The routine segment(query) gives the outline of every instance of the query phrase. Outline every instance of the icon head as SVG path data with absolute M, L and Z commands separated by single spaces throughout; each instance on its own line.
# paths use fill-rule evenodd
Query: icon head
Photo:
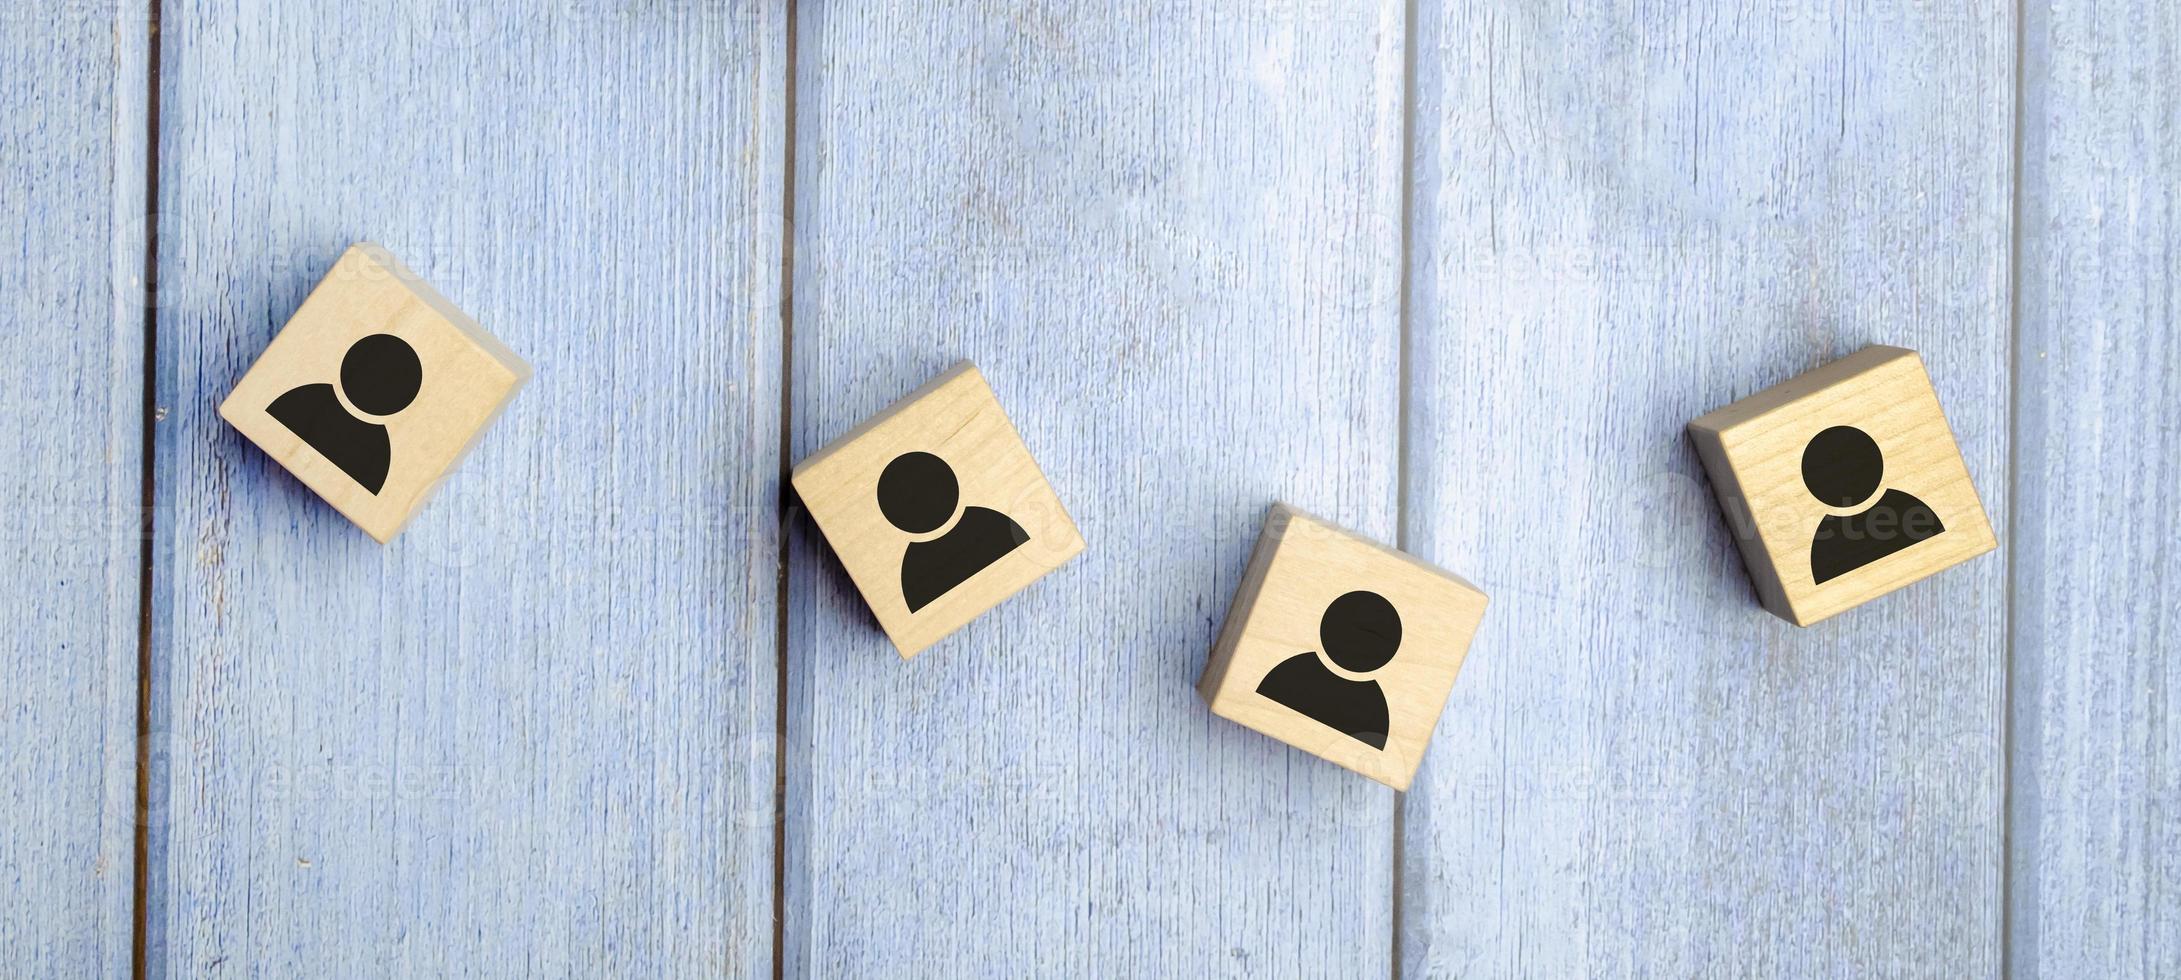
M 1335 665 L 1353 673 L 1368 673 L 1382 667 L 1396 655 L 1402 638 L 1402 625 L 1396 609 L 1383 596 L 1367 591 L 1354 591 L 1341 596 L 1329 605 L 1321 618 L 1320 639 L 1324 653 Z
M 880 477 L 877 494 L 880 507 L 887 520 L 899 529 L 910 534 L 925 534 L 937 530 L 953 517 L 959 502 L 959 487 L 956 476 L 945 461 L 930 453 L 910 452 L 890 462 Z
M 1865 432 L 1852 426 L 1834 426 L 1819 433 L 1807 444 L 1802 460 L 1802 474 L 1806 486 L 1813 496 L 1829 507 L 1839 509 L 1851 508 L 1871 497 L 1882 486 L 1884 470 L 1883 454 L 1877 443 Z
M 374 416 L 389 416 L 401 412 L 413 402 L 421 387 L 421 364 L 413 348 L 400 338 L 389 334 L 375 334 L 356 341 L 344 356 L 340 371 L 341 391 L 357 409 Z

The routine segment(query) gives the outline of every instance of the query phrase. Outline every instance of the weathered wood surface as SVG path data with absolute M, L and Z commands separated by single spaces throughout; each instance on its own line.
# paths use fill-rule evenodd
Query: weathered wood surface
M 2015 977 L 2181 977 L 2181 656 L 2181 522 L 2174 503 L 2181 472 L 2181 250 L 2181 12 L 2168 2 L 2028 4 L 2025 8 L 2017 474 L 2016 478 L 2012 783 L 2010 803 L 2010 966 Z
M 2008 517 L 2009 278 L 2014 41 L 2011 10 L 1989 5 L 1580 5 L 1560 8 L 1418 4 L 1407 537 L 1418 554 L 1473 575 L 1495 600 L 1416 789 L 1404 800 L 1402 976 L 1785 975 L 1978 976 L 1999 968 L 2007 558 L 1987 557 L 1808 631 L 1762 613 L 1682 427 L 1693 417 L 1871 342 L 1922 350 L 1996 526 Z
M 7 587 L 0 590 L 0 977 L 127 975 L 132 947 L 140 610 L 144 321 L 143 308 L 147 20 L 140 2 L 98 5 L 11 5 L 0 14 L 0 246 L 5 279 L 0 325 L 9 353 L 0 363 L 0 570 Z
M 1589 5 L 934 3 L 283 3 L 166 0 L 155 223 L 144 218 L 151 22 L 141 2 L 19 5 L 0 14 L 0 228 L 12 234 L 6 334 L 23 355 L 0 369 L 1 569 L 20 585 L 0 599 L 0 975 L 126 975 L 139 916 L 155 975 L 769 975 L 778 927 L 787 974 L 1601 975 L 2169 976 L 2181 971 L 2181 727 L 2171 722 L 2177 624 L 2175 227 L 2177 14 L 2158 2 L 2020 8 L 1974 4 Z M 2001 552 L 1807 632 L 1760 612 L 1681 428 L 1689 418 L 1869 342 L 1922 349 L 2003 541 Z M 1415 792 L 1404 799 L 1210 715 L 1190 690 L 1270 500 L 1284 498 L 1461 571 L 1496 599 Z M 344 245 L 363 237 L 389 245 L 538 366 L 538 379 L 406 536 L 380 550 L 218 421 L 213 408 Z M 911 664 L 898 662 L 805 517 L 780 514 L 780 469 L 963 356 L 982 364 L 1090 541 L 1085 557 Z M 138 678 L 143 426 L 156 411 L 151 677 Z M 157 365 L 145 364 L 145 236 L 158 227 Z M 130 895 L 139 819 L 149 846 L 146 902 Z M 138 749 L 151 759 L 149 810 L 134 806 Z M 136 738 L 139 680 L 152 685 L 151 736 Z M 794 328 L 777 318 L 792 267 Z
M 798 31 L 793 446 L 808 453 L 965 356 L 979 363 L 1087 538 L 1077 561 L 906 665 L 898 659 L 806 518 L 795 520 L 790 583 L 786 968 L 794 976 L 935 975 L 954 965 L 989 976 L 1374 976 L 1391 969 L 1391 792 L 1211 715 L 1192 690 L 1269 503 L 1280 498 L 1390 540 L 1397 509 L 1403 4 L 1393 1 L 1272 7 L 1084 3 L 803 3 Z
M 149 924 L 153 973 L 177 976 L 658 976 L 771 974 L 781 328 L 777 318 L 786 25 L 777 4 L 288 3 L 167 1 L 164 15 L 157 475 L 160 513 L 152 723 L 172 745 L 167 818 L 152 837 Z M 382 549 L 218 420 L 213 409 L 346 244 L 360 238 L 382 242 L 536 366 L 538 376 L 404 536 Z

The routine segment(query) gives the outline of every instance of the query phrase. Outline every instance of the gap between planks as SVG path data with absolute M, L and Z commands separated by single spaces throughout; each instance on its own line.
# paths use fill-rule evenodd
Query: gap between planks
M 145 229 L 141 289 L 124 291 L 141 304 L 142 360 L 140 460 L 138 633 L 135 726 L 131 930 L 131 972 L 139 980 L 148 976 L 149 868 L 151 778 L 150 761 L 153 610 L 156 531 L 156 468 L 158 348 L 157 312 L 158 278 L 160 131 L 163 0 L 147 0 L 144 139 L 146 144 L 142 206 Z

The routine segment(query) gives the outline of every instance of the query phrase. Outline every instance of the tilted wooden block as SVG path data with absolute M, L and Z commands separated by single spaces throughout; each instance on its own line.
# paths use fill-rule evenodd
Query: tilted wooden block
M 1450 573 L 1283 505 L 1273 506 L 1198 687 L 1216 714 L 1404 791 L 1410 786 L 1487 605 L 1487 597 L 1473 585 Z
M 797 465 L 791 478 L 795 490 L 904 659 L 911 658 L 1081 553 L 1085 542 L 980 372 L 965 361 Z
M 220 406 L 221 416 L 376 540 L 384 544 L 398 534 L 532 374 L 528 365 L 379 246 L 364 242 L 348 249 Z
M 1765 609 L 1806 627 L 1996 548 L 1996 540 L 1921 358 L 1911 350 L 1878 345 L 1696 419 L 1688 426 Z

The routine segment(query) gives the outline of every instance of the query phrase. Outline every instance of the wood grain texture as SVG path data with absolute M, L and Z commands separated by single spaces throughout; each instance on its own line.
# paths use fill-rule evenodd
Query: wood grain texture
M 0 592 L 0 977 L 123 976 L 130 968 L 136 799 L 144 352 L 143 276 L 148 23 L 141 3 L 10 6 L 0 13 L 0 220 L 6 278 L 0 321 L 11 352 L 0 368 L 0 572 L 9 586 Z
M 1687 430 L 1720 505 L 1723 522 L 1734 535 L 1761 605 L 1790 622 L 1806 627 L 1995 550 L 1998 544 L 1929 376 L 1915 351 L 1875 345 L 1692 421 Z M 1853 499 L 1824 499 L 1809 478 L 1813 453 L 1836 475 L 1853 457 L 1821 442 L 1836 427 L 1857 433 L 1872 453 L 1870 487 L 1827 489 Z M 1866 545 L 1892 546 L 1892 552 L 1863 550 Z
M 381 247 L 363 244 L 349 248 L 221 402 L 219 413 L 225 421 L 375 539 L 385 544 L 422 509 L 532 375 L 532 368 Z M 352 363 L 374 338 L 383 345 L 389 336 L 414 372 L 411 388 L 382 405 L 364 406 L 361 392 L 350 388 Z M 373 414 L 377 459 L 336 458 L 344 442 L 319 443 L 322 422 L 298 422 L 298 408 L 313 390 L 342 418 L 358 418 L 347 406 Z M 369 388 L 379 376 L 368 372 L 356 380 Z
M 816 449 L 962 357 L 978 362 L 1089 543 L 1077 560 L 907 665 L 896 657 L 837 562 L 802 519 L 790 554 L 788 975 L 1203 976 L 1384 975 L 1390 967 L 1391 792 L 1210 714 L 1192 690 L 1270 502 L 1281 497 L 1384 540 L 1396 529 L 1402 4 L 939 3 L 802 4 L 798 39 L 793 441 L 798 456 Z
M 1763 613 L 1682 429 L 1693 417 L 1875 342 L 1922 351 L 1995 525 L 2007 514 L 2012 12 L 1994 5 L 1701 4 L 1418 6 L 1407 550 L 1473 576 L 1494 601 L 1404 812 L 1402 976 L 1990 975 L 1999 968 L 2005 561 L 1988 556 L 1805 632 Z
M 778 316 L 785 86 L 785 24 L 777 4 L 286 3 L 168 0 L 164 13 L 158 488 L 161 509 L 154 642 L 154 726 L 173 748 L 160 788 L 171 809 L 151 842 L 150 953 L 155 975 L 640 976 L 771 974 L 781 332 Z M 536 367 L 536 378 L 398 542 L 378 546 L 215 417 L 214 408 L 349 242 L 378 240 Z
M 1084 541 L 996 396 L 975 365 L 963 361 L 795 466 L 790 479 L 798 501 L 905 660 L 909 659 L 1028 588 L 1083 552 Z
M 2010 964 L 2015 977 L 2170 977 L 2181 975 L 2181 662 L 2181 525 L 2173 501 L 2181 479 L 2181 399 L 2173 379 L 2181 369 L 2181 250 L 2181 117 L 2181 11 L 2163 2 L 2073 4 L 2025 4 L 2020 310 L 2014 606 L 2015 628 L 2010 845 Z
M 1197 686 L 1214 713 L 1402 791 L 1410 785 L 1489 599 L 1460 577 L 1278 503 L 1272 509 Z

